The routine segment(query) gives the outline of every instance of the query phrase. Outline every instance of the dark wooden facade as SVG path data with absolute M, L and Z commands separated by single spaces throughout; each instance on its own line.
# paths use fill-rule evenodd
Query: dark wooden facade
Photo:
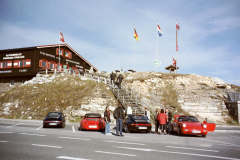
M 11 82 L 9 81 L 22 82 L 28 80 L 34 77 L 41 70 L 45 69 L 49 69 L 54 70 L 55 68 L 59 69 L 59 44 L 55 45 L 49 45 L 32 47 L 0 50 L 0 82 Z M 97 69 L 67 44 L 60 44 L 60 65 L 62 69 L 64 67 L 70 69 L 75 73 L 84 72 L 88 72 L 92 68 L 94 72 L 98 71 Z

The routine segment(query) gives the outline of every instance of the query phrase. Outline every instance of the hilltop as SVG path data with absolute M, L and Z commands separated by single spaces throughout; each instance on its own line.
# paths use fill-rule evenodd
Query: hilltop
M 80 117 L 89 112 L 97 112 L 103 114 L 106 106 L 110 106 L 110 110 L 113 112 L 118 103 L 114 96 L 107 85 L 102 83 L 98 83 L 88 80 L 83 80 L 79 77 L 61 74 L 62 75 L 38 75 L 31 80 L 26 82 L 22 85 L 17 85 L 14 87 L 9 87 L 5 84 L 1 84 L 0 107 L 0 117 L 7 118 L 37 119 L 41 119 L 50 111 L 62 110 L 67 116 L 69 121 L 79 121 Z M 142 99 L 150 108 L 153 115 L 156 108 L 168 108 L 175 114 L 188 114 L 195 115 L 201 121 L 205 118 L 210 119 L 216 123 L 236 123 L 228 115 L 228 111 L 225 105 L 225 101 L 227 100 L 227 92 L 240 91 L 240 87 L 229 84 L 217 78 L 200 76 L 198 75 L 176 74 L 149 72 L 137 72 L 133 73 L 122 73 L 125 81 Z M 104 75 L 109 76 L 109 74 Z

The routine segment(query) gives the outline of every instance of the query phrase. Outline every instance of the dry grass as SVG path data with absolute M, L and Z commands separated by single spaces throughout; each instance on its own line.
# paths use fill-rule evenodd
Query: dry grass
M 83 81 L 79 79 L 81 78 L 70 76 L 56 78 L 53 82 L 43 84 L 27 85 L 22 86 L 17 88 L 13 88 L 13 89 L 7 92 L 2 96 L 0 98 L 0 116 L 6 118 L 22 118 L 24 119 L 28 117 L 32 117 L 32 119 L 42 119 L 44 115 L 45 115 L 50 111 L 57 111 L 55 110 L 64 111 L 69 105 L 74 110 L 80 109 L 82 103 L 86 104 L 87 97 L 93 98 L 97 96 L 98 97 L 113 97 L 111 91 L 106 89 L 107 85 L 100 83 L 96 83 L 92 81 Z M 9 111 L 9 115 L 3 115 L 3 103 L 11 103 Z M 108 104 L 115 103 L 108 100 Z M 108 99 L 114 99 L 110 98 Z

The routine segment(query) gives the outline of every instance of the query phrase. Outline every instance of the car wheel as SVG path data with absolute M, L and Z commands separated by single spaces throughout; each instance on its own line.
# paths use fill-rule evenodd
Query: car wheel
M 182 136 L 182 135 L 180 127 L 178 127 L 178 136 Z
M 81 129 L 81 125 L 79 128 L 79 131 L 84 131 Z
M 206 137 L 206 135 L 202 135 L 202 137 Z
M 150 133 L 152 131 L 146 131 L 146 133 Z
M 43 128 L 47 128 L 46 127 L 43 123 Z
M 125 133 L 129 133 L 129 131 L 126 123 L 125 128 Z

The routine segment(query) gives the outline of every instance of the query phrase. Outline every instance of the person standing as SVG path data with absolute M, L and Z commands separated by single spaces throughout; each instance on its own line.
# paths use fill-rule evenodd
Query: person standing
M 121 85 L 123 78 L 123 77 L 120 73 L 118 77 L 117 76 L 118 85 L 119 89 L 121 89 Z
M 172 117 L 172 113 L 167 109 L 166 108 L 165 112 L 168 118 L 168 121 L 166 122 L 167 126 L 167 133 L 170 134 L 172 130 L 171 123 Z
M 148 119 L 149 121 L 150 119 L 150 113 L 146 107 L 145 110 L 145 115 Z
M 106 106 L 106 111 L 104 113 L 105 127 L 105 135 L 111 135 L 110 130 L 110 124 L 111 120 L 110 117 L 109 106 Z
M 159 113 L 159 109 L 156 109 L 154 118 L 155 124 L 155 134 L 158 134 L 159 123 L 158 118 Z
M 116 123 L 117 127 L 116 134 L 118 136 L 123 136 L 122 133 L 122 128 L 124 117 L 125 119 L 124 111 L 123 107 L 119 104 L 117 108 L 116 108 L 114 112 L 114 116 L 116 119 Z M 120 135 L 119 133 L 120 131 Z
M 116 75 L 117 74 L 113 73 L 113 70 L 111 74 L 110 73 L 111 84 L 114 84 Z
M 166 135 L 166 123 L 168 119 L 166 114 L 164 113 L 164 109 L 161 109 L 161 111 L 158 116 L 159 126 L 160 124 L 160 130 L 159 134 L 161 135 L 161 131 L 164 130 L 164 134 Z
M 128 103 L 127 108 L 127 113 L 126 111 L 127 114 L 125 115 L 132 114 L 132 109 Z

